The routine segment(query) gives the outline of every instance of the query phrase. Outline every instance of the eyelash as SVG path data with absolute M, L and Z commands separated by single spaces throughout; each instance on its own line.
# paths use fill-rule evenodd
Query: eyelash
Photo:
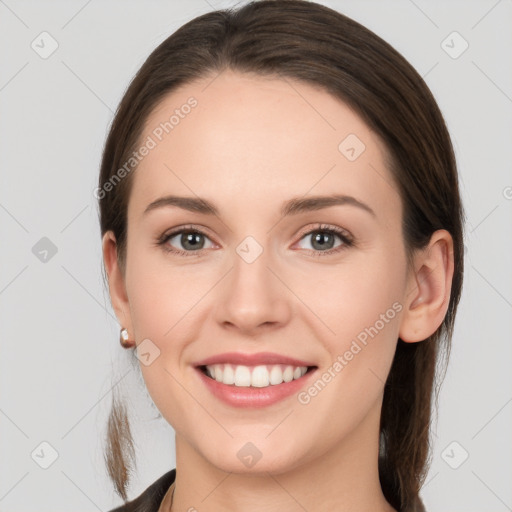
M 336 254 L 355 245 L 353 237 L 346 231 L 340 228 L 333 226 L 322 224 L 303 233 L 302 233 L 299 239 L 300 240 L 306 236 L 319 232 L 337 235 L 343 243 L 338 247 L 324 251 L 317 251 L 310 249 L 306 249 L 316 257 L 327 256 Z M 167 242 L 172 238 L 179 234 L 190 233 L 200 234 L 208 238 L 207 234 L 191 225 L 187 225 L 169 233 L 165 233 L 156 240 L 156 245 L 161 246 L 164 251 L 178 255 L 188 257 L 200 256 L 202 252 L 207 249 L 202 249 L 194 251 L 186 251 L 169 246 Z

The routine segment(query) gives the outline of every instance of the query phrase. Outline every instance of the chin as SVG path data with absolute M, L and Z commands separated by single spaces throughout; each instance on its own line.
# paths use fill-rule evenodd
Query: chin
M 209 449 L 200 451 L 211 464 L 221 470 L 229 473 L 263 475 L 267 473 L 280 474 L 296 468 L 305 463 L 297 449 L 292 445 L 280 439 L 278 443 L 279 447 L 264 438 L 254 438 L 251 442 L 246 436 L 244 440 L 238 439 L 231 439 L 229 443 L 220 443 L 216 445 L 216 450 L 213 454 Z

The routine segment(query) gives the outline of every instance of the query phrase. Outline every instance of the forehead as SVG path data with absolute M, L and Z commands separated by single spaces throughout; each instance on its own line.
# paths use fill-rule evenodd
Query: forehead
M 277 208 L 286 198 L 311 194 L 341 193 L 353 195 L 373 204 L 376 210 L 397 203 L 399 198 L 391 176 L 385 165 L 386 148 L 380 139 L 351 108 L 319 87 L 286 78 L 274 79 L 238 73 L 227 70 L 217 75 L 211 75 L 196 82 L 185 85 L 165 96 L 148 117 L 140 142 L 151 148 L 141 160 L 135 173 L 129 208 L 137 215 L 150 202 L 166 193 L 209 198 L 217 204 L 234 203 L 238 197 L 247 209 L 270 208 L 274 202 Z

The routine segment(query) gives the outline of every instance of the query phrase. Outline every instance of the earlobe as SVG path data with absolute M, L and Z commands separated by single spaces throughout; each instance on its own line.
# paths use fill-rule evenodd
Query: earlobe
M 417 252 L 414 259 L 414 270 L 408 280 L 408 289 L 405 301 L 405 306 L 399 333 L 400 338 L 406 342 L 414 342 L 423 341 L 433 334 L 443 322 L 449 305 L 454 268 L 453 245 L 453 240 L 449 232 L 445 230 L 439 230 L 434 232 L 427 247 Z
M 125 284 L 124 276 L 119 265 L 117 253 L 117 245 L 115 237 L 112 231 L 107 231 L 104 235 L 102 241 L 102 250 L 104 263 L 108 279 L 109 290 L 112 306 L 115 312 L 120 325 L 128 330 L 129 335 L 133 337 L 133 332 L 129 310 L 129 304 Z

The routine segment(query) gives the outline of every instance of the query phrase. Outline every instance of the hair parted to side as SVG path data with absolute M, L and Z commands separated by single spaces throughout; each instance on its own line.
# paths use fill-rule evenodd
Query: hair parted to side
M 412 510 L 419 499 L 419 491 L 428 470 L 431 409 L 434 392 L 436 400 L 442 378 L 436 379 L 438 356 L 444 355 L 445 364 L 448 359 L 456 312 L 462 289 L 463 271 L 463 239 L 464 211 L 460 200 L 456 162 L 451 140 L 442 115 L 432 94 L 422 78 L 400 53 L 374 33 L 355 21 L 327 7 L 305 0 L 258 0 L 238 8 L 210 12 L 189 21 L 159 45 L 146 60 L 132 81 L 119 106 L 111 126 L 104 149 L 99 180 L 99 188 L 109 181 L 139 144 L 145 121 L 164 96 L 181 86 L 209 75 L 214 76 L 226 69 L 276 78 L 297 79 L 322 88 L 350 106 L 383 141 L 388 151 L 388 165 L 400 194 L 403 206 L 403 235 L 409 263 L 415 249 L 426 247 L 434 230 L 447 229 L 454 241 L 454 271 L 449 305 L 444 321 L 434 334 L 422 342 L 406 343 L 399 339 L 391 370 L 385 386 L 380 426 L 379 474 L 384 496 L 396 510 Z M 119 265 L 124 273 L 126 255 L 127 207 L 133 171 L 99 199 L 101 235 L 111 229 L 116 237 Z M 123 443 L 129 443 L 129 430 L 121 430 L 117 422 L 125 420 L 114 402 L 109 423 L 107 457 L 109 472 L 118 493 L 125 499 L 129 473 L 125 467 Z

